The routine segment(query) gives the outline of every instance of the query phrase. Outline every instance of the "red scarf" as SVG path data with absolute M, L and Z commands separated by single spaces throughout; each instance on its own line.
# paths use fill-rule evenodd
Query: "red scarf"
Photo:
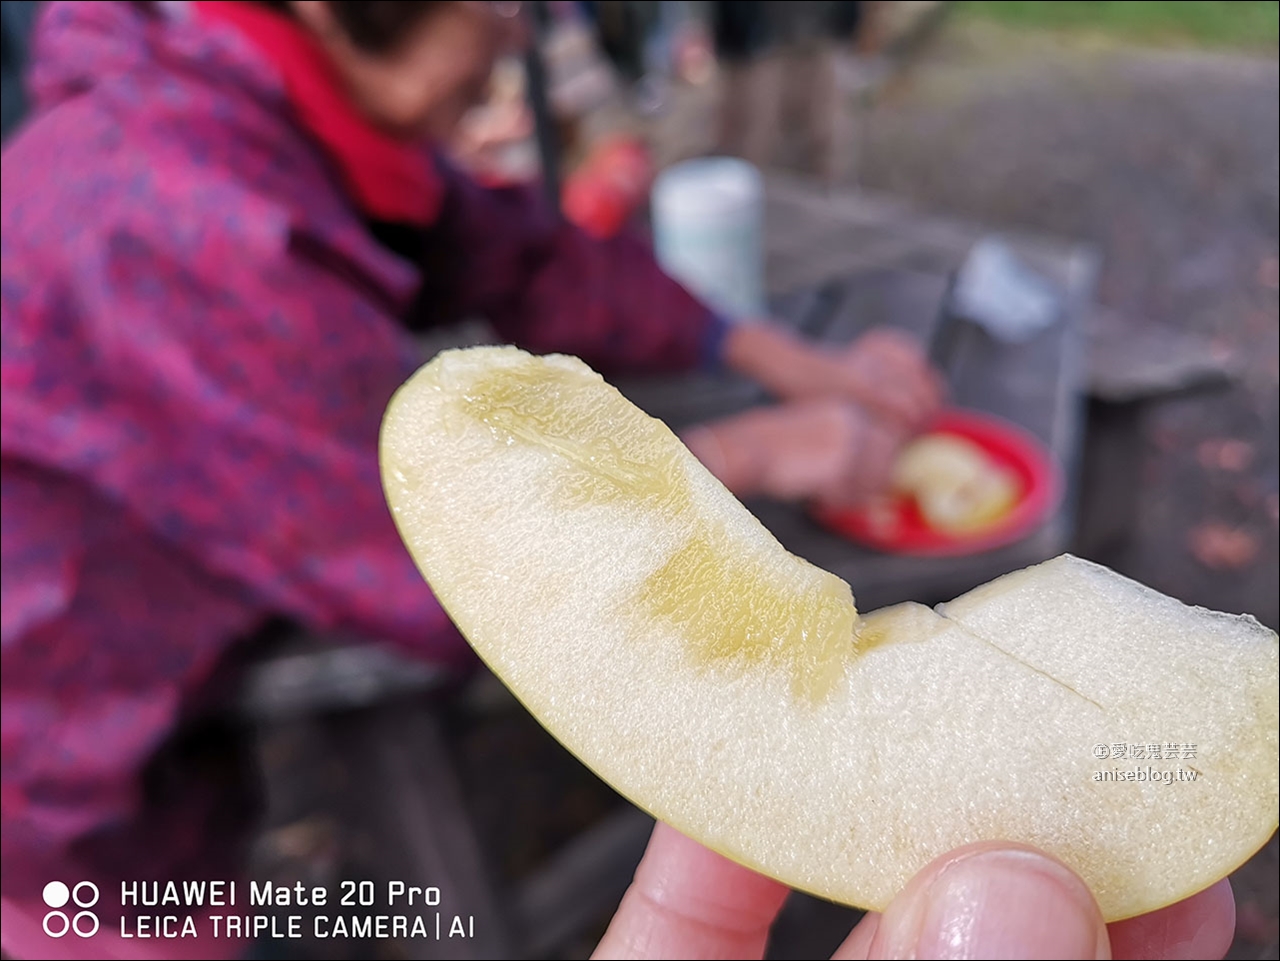
M 435 219 L 441 202 L 442 184 L 423 149 L 384 133 L 363 116 L 346 93 L 340 78 L 324 50 L 303 25 L 268 8 L 247 2 L 200 2 L 193 4 L 201 18 L 232 25 L 265 54 L 279 71 L 288 95 L 301 122 L 322 145 L 339 168 L 350 195 L 366 216 L 383 221 L 428 225 Z

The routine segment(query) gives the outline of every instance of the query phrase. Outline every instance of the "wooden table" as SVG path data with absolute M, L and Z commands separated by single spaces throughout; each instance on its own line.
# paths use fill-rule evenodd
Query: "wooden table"
M 1067 484 L 1062 504 L 1038 531 L 1015 544 L 979 555 L 960 558 L 913 558 L 879 553 L 858 546 L 819 527 L 799 506 L 763 501 L 747 505 L 788 549 L 850 582 L 862 610 L 910 599 L 936 604 L 998 575 L 1056 555 L 1068 549 L 1073 532 L 1083 426 L 1084 365 L 1081 318 L 1092 303 L 1096 260 L 1086 246 L 1034 237 L 1001 235 L 1019 257 L 1059 288 L 1065 307 L 1061 321 L 1023 345 L 1003 344 L 968 324 L 963 328 L 947 372 L 953 404 L 994 413 L 1023 427 L 1042 440 L 1062 465 Z M 929 340 L 951 277 L 975 241 L 989 232 L 979 226 L 922 217 L 902 204 L 851 193 L 831 193 L 783 179 L 771 179 L 766 190 L 766 274 L 775 316 L 822 343 L 843 344 L 873 326 L 889 323 Z M 676 429 L 771 401 L 758 387 L 737 376 L 705 374 L 621 381 L 618 386 L 636 403 Z

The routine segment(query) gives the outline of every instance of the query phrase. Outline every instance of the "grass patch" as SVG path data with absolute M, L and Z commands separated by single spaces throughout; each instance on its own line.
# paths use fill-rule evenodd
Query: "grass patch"
M 1160 45 L 1191 45 L 1211 47 L 1231 47 L 1276 52 L 1280 33 L 1280 4 L 1274 0 L 1179 0 L 1158 3 L 1151 0 L 1061 0 L 1057 2 L 1031 2 L 1027 0 L 964 0 L 956 5 L 965 14 L 996 21 L 1010 26 L 1100 34 L 1128 41 Z

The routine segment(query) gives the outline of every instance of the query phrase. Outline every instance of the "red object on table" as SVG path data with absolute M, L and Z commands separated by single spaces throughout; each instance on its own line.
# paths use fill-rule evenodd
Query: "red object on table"
M 1060 503 L 1063 490 L 1061 469 L 1041 441 L 1013 424 L 994 415 L 951 408 L 938 416 L 928 432 L 956 435 L 980 446 L 997 464 L 1010 471 L 1020 487 L 1017 502 L 1005 516 L 987 526 L 961 534 L 940 531 L 927 524 L 911 497 L 895 496 L 884 506 L 815 510 L 815 518 L 825 526 L 855 542 L 884 552 L 927 557 L 960 556 L 979 553 L 1012 543 L 1033 533 Z
M 603 239 L 616 235 L 646 199 L 653 177 L 653 166 L 647 150 L 641 142 L 633 138 L 619 137 L 603 141 L 592 151 L 584 162 L 568 179 L 563 188 L 562 207 L 566 217 L 593 237 Z

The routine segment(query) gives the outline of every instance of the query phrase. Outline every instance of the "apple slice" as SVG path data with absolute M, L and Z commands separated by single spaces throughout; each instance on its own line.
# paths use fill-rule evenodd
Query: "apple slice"
M 638 410 L 580 361 L 564 356 L 533 357 L 513 348 L 479 348 L 440 354 L 397 393 L 387 411 L 380 440 L 384 487 L 400 533 L 435 593 L 483 659 L 558 739 L 633 802 L 719 852 L 799 889 L 865 908 L 880 909 L 934 856 L 971 841 L 1003 839 L 1030 843 L 1057 855 L 1087 880 L 1109 921 L 1146 912 L 1188 896 L 1230 872 L 1266 841 L 1277 824 L 1277 638 L 1254 620 L 1193 609 L 1086 561 L 1066 556 L 994 581 L 938 609 L 907 604 L 859 617 L 847 584 L 788 553 L 692 456 L 664 425 Z
M 957 534 L 978 531 L 1000 520 L 1012 510 L 1018 500 L 1018 482 L 1008 471 L 993 461 L 981 447 L 966 438 L 943 433 L 927 434 L 907 445 L 895 464 L 893 482 L 896 489 L 913 497 L 921 514 L 929 525 L 937 530 Z

